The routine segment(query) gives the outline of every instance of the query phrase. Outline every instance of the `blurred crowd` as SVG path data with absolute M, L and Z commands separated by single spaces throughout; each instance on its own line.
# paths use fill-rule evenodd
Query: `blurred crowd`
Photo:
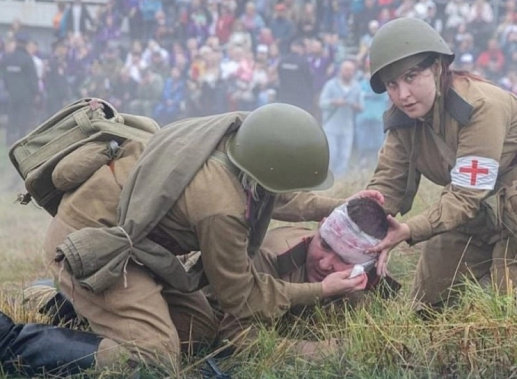
M 315 115 L 322 123 L 346 124 L 355 131 L 353 139 L 358 151 L 374 155 L 383 140 L 381 113 L 388 105 L 387 96 L 373 94 L 368 84 L 368 52 L 373 35 L 385 22 L 398 17 L 417 17 L 425 20 L 444 36 L 456 54 L 454 68 L 471 70 L 517 94 L 517 0 L 497 1 L 497 7 L 487 0 L 453 0 L 449 1 L 409 0 L 108 0 L 93 12 L 80 0 L 67 3 L 57 2 L 55 15 L 49 22 L 55 36 L 50 51 L 43 51 L 31 36 L 25 35 L 23 23 L 14 22 L 8 34 L 0 43 L 0 62 L 21 43 L 34 60 L 37 74 L 37 93 L 34 98 L 35 125 L 78 97 L 100 97 L 109 101 L 120 111 L 154 117 L 162 126 L 182 117 L 205 115 L 235 110 L 250 110 L 267 103 L 279 101 L 298 105 Z M 341 112 L 336 123 L 335 102 L 336 91 L 342 91 L 342 98 L 349 96 L 354 105 L 349 112 Z M 8 104 L 10 94 L 4 83 L 0 88 L 0 103 Z

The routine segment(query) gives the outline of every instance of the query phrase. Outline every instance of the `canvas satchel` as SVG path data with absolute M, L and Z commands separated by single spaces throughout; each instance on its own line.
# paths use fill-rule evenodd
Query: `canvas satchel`
M 154 133 L 160 129 L 155 121 L 147 117 L 118 113 L 116 109 L 107 101 L 97 98 L 84 98 L 67 105 L 23 138 L 12 145 L 9 151 L 9 158 L 24 181 L 27 192 L 20 200 L 22 204 L 26 204 L 32 199 L 53 216 L 57 213 L 58 205 L 65 191 L 56 188 L 52 180 L 52 173 L 57 164 L 65 157 L 80 147 L 92 141 L 106 141 L 116 147 L 128 139 L 144 142 L 148 141 Z

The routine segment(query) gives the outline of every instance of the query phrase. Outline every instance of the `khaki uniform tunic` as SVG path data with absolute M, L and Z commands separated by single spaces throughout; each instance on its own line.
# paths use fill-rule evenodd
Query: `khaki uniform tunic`
M 174 255 L 201 249 L 204 272 L 225 312 L 237 318 L 255 317 L 270 320 L 284 314 L 291 305 L 312 303 L 322 295 L 321 283 L 291 283 L 280 281 L 267 274 L 257 272 L 247 254 L 260 245 L 271 216 L 284 221 L 319 221 L 343 201 L 304 192 L 273 197 L 275 207 L 266 208 L 258 218 L 258 228 L 253 234 L 247 215 L 249 204 L 248 199 L 236 174 L 221 162 L 209 159 L 200 169 L 174 205 L 158 225 L 155 232 L 166 239 Z M 206 300 L 199 291 L 191 294 L 183 294 L 156 280 L 146 268 L 130 262 L 126 274 L 116 284 L 100 294 L 93 294 L 76 285 L 67 272 L 53 262 L 52 267 L 59 280 L 60 288 L 73 302 L 78 313 L 87 318 L 94 332 L 106 337 L 106 341 L 116 341 L 129 349 L 132 355 L 151 361 L 170 362 L 179 352 L 179 341 L 210 342 L 217 331 L 217 322 Z M 50 263 L 53 259 L 57 247 L 71 231 L 87 226 L 116 226 L 116 209 L 121 188 L 142 150 L 142 145 L 130 142 L 125 148 L 124 154 L 110 166 L 102 167 L 86 182 L 77 189 L 64 195 L 57 215 L 51 224 L 45 248 Z M 103 188 L 101 196 L 98 188 Z M 225 144 L 221 141 L 219 149 Z
M 413 291 L 424 302 L 433 304 L 445 300 L 450 296 L 448 288 L 464 274 L 472 273 L 477 280 L 487 273 L 492 265 L 493 277 L 501 274 L 491 262 L 497 258 L 512 259 L 515 254 L 513 250 L 505 253 L 504 247 L 508 241 L 500 233 L 494 234 L 497 229 L 488 219 L 484 205 L 484 200 L 505 185 L 510 185 L 517 177 L 512 170 L 517 149 L 517 100 L 515 96 L 491 84 L 460 77 L 453 81 L 454 92 L 445 99 L 445 114 L 443 123 L 435 119 L 428 123 L 412 120 L 410 124 L 398 123 L 395 117 L 385 119 L 389 128 L 384 145 L 379 154 L 379 162 L 368 188 L 378 190 L 384 194 L 386 202 L 385 207 L 392 214 L 403 212 L 402 205 L 408 182 L 410 161 L 414 162 L 417 173 L 443 187 L 439 200 L 422 212 L 406 221 L 411 231 L 411 244 L 427 240 L 417 270 Z M 456 158 L 471 156 L 491 158 L 500 164 L 495 190 L 489 190 L 461 187 L 451 183 L 451 166 L 445 157 L 444 149 L 437 144 L 431 133 L 443 139 Z

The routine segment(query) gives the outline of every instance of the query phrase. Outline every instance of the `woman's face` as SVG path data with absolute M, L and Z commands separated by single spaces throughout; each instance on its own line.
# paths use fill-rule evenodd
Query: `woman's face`
M 385 83 L 388 95 L 393 104 L 411 118 L 415 119 L 423 117 L 430 111 L 434 103 L 436 95 L 436 84 L 434 70 L 436 70 L 438 64 L 436 63 L 430 67 L 425 69 L 417 68 L 413 68 L 408 70 L 397 78 L 391 81 Z

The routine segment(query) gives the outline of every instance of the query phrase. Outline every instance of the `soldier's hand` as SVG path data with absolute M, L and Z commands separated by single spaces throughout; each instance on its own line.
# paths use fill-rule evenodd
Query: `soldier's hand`
M 324 278 L 322 282 L 323 296 L 326 297 L 339 296 L 348 293 L 363 290 L 365 289 L 368 281 L 368 276 L 364 273 L 353 278 L 349 277 L 352 270 L 348 268 L 348 270 L 336 272 L 333 273 Z
M 380 253 L 376 266 L 377 268 L 377 274 L 382 277 L 387 276 L 388 255 L 390 251 L 400 243 L 411 238 L 411 233 L 408 225 L 404 223 L 399 223 L 395 218 L 390 215 L 387 217 L 389 225 L 387 235 L 381 242 L 368 251 L 370 253 Z

